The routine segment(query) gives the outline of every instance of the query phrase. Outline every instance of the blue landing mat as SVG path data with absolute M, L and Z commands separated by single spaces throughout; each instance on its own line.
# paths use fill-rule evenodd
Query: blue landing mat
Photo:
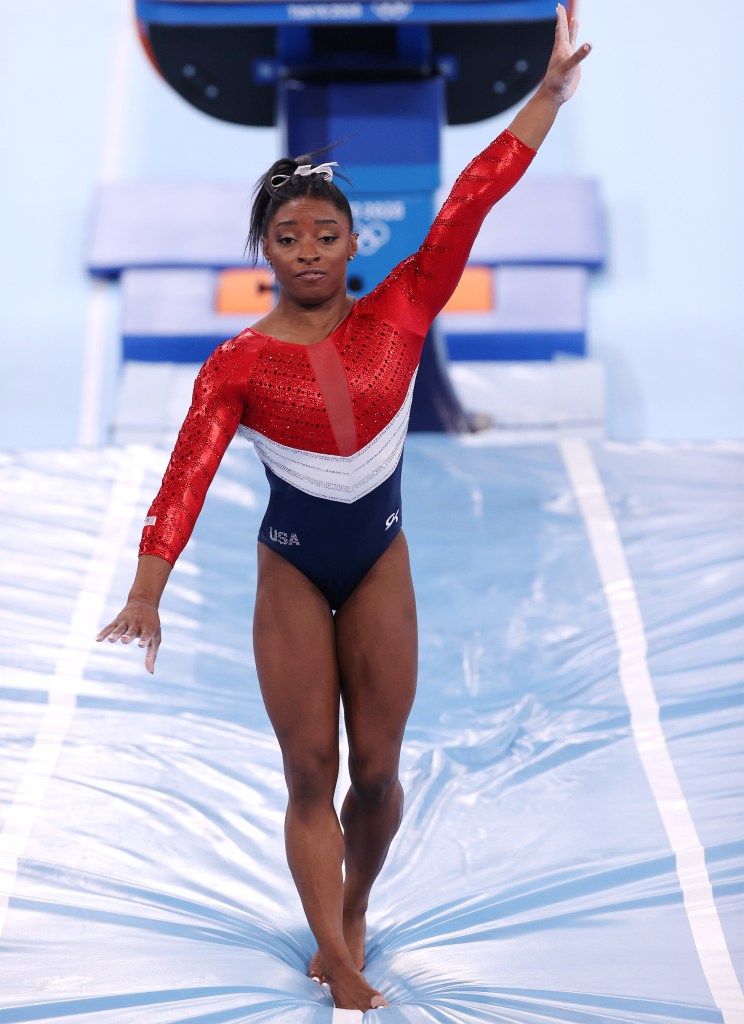
M 419 601 L 421 656 L 419 692 L 403 753 L 406 817 L 374 895 L 370 916 L 368 975 L 393 1004 L 363 1019 L 391 1024 L 743 1021 L 744 717 L 742 681 L 744 446 L 585 446 L 583 442 L 507 450 L 482 438 L 410 437 L 404 474 L 405 516 Z M 279 755 L 259 696 L 250 647 L 250 618 L 255 579 L 254 540 L 266 496 L 264 472 L 247 445 L 236 441 L 224 459 L 193 540 L 172 577 L 163 610 L 164 644 L 154 679 L 145 674 L 138 651 L 93 645 L 92 635 L 117 610 L 130 583 L 141 520 L 168 456 L 151 448 L 0 455 L 2 540 L 0 646 L 0 867 L 0 1022 L 334 1024 L 363 1018 L 333 1011 L 327 992 L 303 976 L 313 945 L 282 854 L 284 791 Z

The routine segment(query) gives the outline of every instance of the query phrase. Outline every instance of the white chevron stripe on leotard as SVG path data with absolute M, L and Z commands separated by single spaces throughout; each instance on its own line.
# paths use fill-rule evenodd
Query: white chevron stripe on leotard
M 349 504 L 363 497 L 382 483 L 395 471 L 401 456 L 408 427 L 413 390 L 416 377 L 414 373 L 406 396 L 400 408 L 393 418 L 364 448 L 350 456 L 322 454 L 285 446 L 246 426 L 240 425 L 239 429 L 242 435 L 252 442 L 261 461 L 284 481 L 310 495 Z

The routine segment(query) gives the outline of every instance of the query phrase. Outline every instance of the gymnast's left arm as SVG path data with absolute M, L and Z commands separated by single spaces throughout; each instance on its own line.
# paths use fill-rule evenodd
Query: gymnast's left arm
M 419 250 L 396 267 L 368 298 L 381 306 L 382 315 L 396 292 L 406 301 L 395 304 L 397 321 L 422 339 L 434 318 L 447 302 L 458 283 L 480 227 L 494 204 L 511 190 L 524 174 L 553 124 L 560 106 L 574 94 L 580 78 L 580 64 L 592 49 L 588 43 L 576 48 L 578 22 L 574 19 L 569 23 L 565 8 L 559 3 L 554 46 L 544 79 L 534 94 L 520 110 L 509 127 L 469 164 L 460 175 Z

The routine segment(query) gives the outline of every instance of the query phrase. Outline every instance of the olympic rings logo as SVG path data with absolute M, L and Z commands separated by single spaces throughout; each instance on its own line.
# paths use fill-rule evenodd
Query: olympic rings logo
M 357 225 L 358 235 L 358 250 L 361 256 L 371 256 L 377 253 L 382 247 L 388 243 L 391 237 L 391 230 L 386 222 L 378 219 L 366 220 Z

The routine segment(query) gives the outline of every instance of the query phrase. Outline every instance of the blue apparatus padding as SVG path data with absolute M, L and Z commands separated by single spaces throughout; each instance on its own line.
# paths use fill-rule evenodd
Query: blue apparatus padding
M 342 162 L 352 176 L 353 189 L 345 188 L 355 205 L 354 214 L 360 233 L 361 262 L 357 273 L 363 280 L 359 290 L 367 293 L 383 279 L 393 267 L 412 253 L 424 238 L 435 216 L 433 196 L 440 183 L 440 136 L 444 105 L 444 81 L 439 77 L 427 81 L 313 84 L 291 81 L 280 93 L 280 104 L 286 115 L 285 141 L 281 151 L 296 155 L 331 146 L 324 158 Z M 359 213 L 370 207 L 395 209 L 396 216 L 369 218 Z M 371 244 L 370 222 L 378 227 L 377 243 Z
M 369 976 L 390 998 L 391 1008 L 363 1019 L 396 1024 L 740 1022 L 744 1005 L 742 919 L 744 759 L 742 531 L 744 449 L 740 444 L 696 446 L 628 445 L 498 448 L 482 438 L 410 437 L 403 485 L 421 628 L 420 686 L 403 753 L 406 817 L 374 895 L 369 932 Z M 242 442 L 230 446 L 190 545 L 173 574 L 163 609 L 164 644 L 155 677 L 145 675 L 140 652 L 96 647 L 91 636 L 119 607 L 130 582 L 141 520 L 168 456 L 155 449 L 21 453 L 2 457 L 0 757 L 0 938 L 3 950 L 0 1020 L 119 1024 L 181 1022 L 340 1024 L 362 1016 L 334 1014 L 326 991 L 302 975 L 313 947 L 282 853 L 284 790 L 279 754 L 260 700 L 250 649 L 250 614 L 255 581 L 254 541 L 265 503 L 264 469 Z
M 329 156 L 353 167 L 354 189 L 362 192 L 391 193 L 423 191 L 430 193 L 440 185 L 440 137 L 444 83 L 441 78 L 416 83 L 415 89 L 402 87 L 400 82 L 346 83 L 316 85 L 311 83 L 291 82 L 282 91 L 282 102 L 287 118 L 285 145 L 287 153 L 299 154 L 342 141 Z
M 288 119 L 282 152 L 298 155 L 326 146 L 333 146 L 322 159 L 337 160 L 352 170 L 353 182 L 349 198 L 354 200 L 362 258 L 358 271 L 363 281 L 358 291 L 368 292 L 381 282 L 394 266 L 419 247 L 411 240 L 424 240 L 435 215 L 433 196 L 439 185 L 440 135 L 444 112 L 444 83 L 441 77 L 421 82 L 360 82 L 318 85 L 292 81 L 280 92 L 280 104 Z M 394 209 L 398 215 L 385 218 L 359 216 L 359 211 L 373 207 Z M 371 221 L 378 226 L 378 244 L 369 245 L 373 236 L 368 227 Z

